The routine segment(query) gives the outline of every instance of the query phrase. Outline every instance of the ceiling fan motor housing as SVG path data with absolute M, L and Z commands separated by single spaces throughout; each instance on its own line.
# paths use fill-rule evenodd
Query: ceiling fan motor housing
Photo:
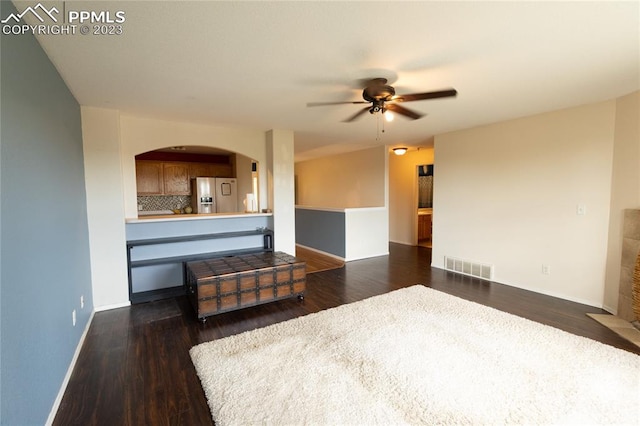
M 395 93 L 395 89 L 391 86 L 384 84 L 387 81 L 383 79 L 373 79 L 372 84 L 364 88 L 363 93 L 363 98 L 367 101 L 372 102 L 372 107 L 368 110 L 372 114 L 379 112 L 384 113 L 386 109 L 384 105 L 385 101 L 391 101 Z
M 363 91 L 363 98 L 367 101 L 371 102 L 382 101 L 390 101 L 395 94 L 395 90 L 393 87 L 386 85 L 378 85 L 376 86 L 372 86 L 366 87 Z

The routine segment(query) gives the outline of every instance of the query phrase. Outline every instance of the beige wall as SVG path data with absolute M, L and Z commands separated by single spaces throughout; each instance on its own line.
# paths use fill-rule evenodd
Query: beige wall
M 267 168 L 267 181 L 269 205 L 273 212 L 274 250 L 295 255 L 295 217 L 294 184 L 294 136 L 293 131 L 285 130 L 270 130 L 266 134 Z
M 417 166 L 427 164 L 434 164 L 434 150 L 430 146 L 417 149 L 413 148 L 401 157 L 390 152 L 389 156 L 389 235 L 390 241 L 404 244 L 413 245 L 417 244 Z M 433 174 L 438 176 L 437 171 Z M 436 210 L 434 205 L 434 214 Z
M 611 210 L 609 228 L 607 262 L 604 301 L 605 308 L 611 312 L 616 312 L 618 304 L 618 288 L 620 279 L 622 244 L 622 228 L 624 209 L 640 208 L 640 90 L 628 95 L 617 99 L 613 156 L 613 168 L 611 190 Z
M 383 147 L 375 148 L 300 162 L 295 164 L 295 170 L 297 189 L 297 204 L 306 206 L 338 208 L 378 207 L 385 206 L 385 186 L 387 148 Z
M 120 145 L 119 112 L 115 110 L 82 106 L 81 110 L 82 118 L 83 148 L 86 187 L 93 297 L 93 306 L 99 310 L 128 305 L 128 287 L 125 228 Z
M 199 145 L 217 147 L 242 154 L 259 162 L 260 177 L 275 176 L 279 181 L 279 187 L 272 200 L 267 200 L 267 178 L 262 178 L 260 184 L 260 205 L 274 208 L 274 222 L 277 227 L 276 248 L 293 254 L 295 249 L 295 232 L 293 194 L 293 132 L 280 130 L 269 132 L 269 145 L 266 132 L 150 119 L 124 115 L 115 110 L 87 107 L 82 108 L 83 143 L 91 257 L 93 295 L 96 311 L 129 305 L 126 256 L 125 218 L 137 216 L 135 169 L 134 155 L 147 151 L 175 145 Z M 267 156 L 267 146 L 278 149 L 277 155 Z
M 445 255 L 495 265 L 495 281 L 596 306 L 603 306 L 604 283 L 608 233 L 616 102 L 608 101 L 436 136 L 435 141 L 436 177 L 434 191 L 434 232 L 433 265 L 442 268 Z M 577 205 L 585 206 L 587 215 L 577 215 Z M 551 274 L 542 274 L 542 264 L 549 265 Z

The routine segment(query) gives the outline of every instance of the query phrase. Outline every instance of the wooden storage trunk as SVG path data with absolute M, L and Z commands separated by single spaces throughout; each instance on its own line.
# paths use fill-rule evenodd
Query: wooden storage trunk
M 187 292 L 199 319 L 204 321 L 207 316 L 290 297 L 303 298 L 306 287 L 306 263 L 282 252 L 263 252 L 259 253 L 224 257 L 200 261 L 188 262 L 186 266 L 187 282 Z

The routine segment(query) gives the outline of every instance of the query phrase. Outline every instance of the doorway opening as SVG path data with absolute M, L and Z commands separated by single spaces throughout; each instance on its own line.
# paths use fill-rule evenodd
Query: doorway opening
M 138 212 L 138 216 L 181 214 L 255 212 L 259 212 L 259 187 L 258 162 L 241 154 L 217 148 L 205 146 L 176 146 L 145 152 L 135 156 L 136 185 Z
M 426 164 L 424 165 L 418 165 L 416 174 L 417 182 L 417 220 L 418 224 L 417 229 L 418 233 L 417 240 L 419 246 L 432 248 L 432 234 L 433 212 L 434 164 Z

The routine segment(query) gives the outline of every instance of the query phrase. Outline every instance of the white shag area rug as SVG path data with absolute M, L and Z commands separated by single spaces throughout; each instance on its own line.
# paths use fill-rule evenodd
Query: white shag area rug
M 205 392 L 213 418 L 218 426 L 258 424 L 284 425 L 517 424 L 637 424 L 640 420 L 640 356 L 547 326 L 452 296 L 420 285 L 386 294 L 192 347 L 190 353 Z

